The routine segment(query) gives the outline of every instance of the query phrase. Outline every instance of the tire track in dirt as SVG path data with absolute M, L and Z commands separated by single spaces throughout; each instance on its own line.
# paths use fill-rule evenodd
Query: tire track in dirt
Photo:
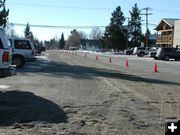
M 117 87 L 111 82 L 107 80 L 106 81 L 113 89 L 121 92 L 122 93 L 121 96 L 122 96 L 127 100 L 130 100 L 135 101 L 140 99 L 140 102 L 146 102 L 147 100 L 147 98 L 142 95 L 138 93 L 133 93 L 134 97 L 133 95 L 133 99 L 132 100 L 130 96 L 129 98 L 127 92 L 126 94 L 127 91 L 131 93 L 132 93 L 132 90 L 128 87 L 124 85 L 121 84 L 121 89 L 118 88 L 120 87 Z M 158 135 L 157 132 L 156 132 L 152 129 L 149 130 L 155 135 L 157 134 Z M 135 113 L 134 111 L 133 113 L 137 115 L 138 119 L 142 119 L 143 118 L 139 117 L 141 115 L 136 114 L 138 112 Z M 135 103 L 133 104 L 138 104 L 139 101 L 138 101 Z M 129 101 L 125 101 L 127 102 Z
M 156 92 L 153 92 L 159 95 L 160 99 L 160 107 L 162 120 L 161 123 L 163 125 L 165 121 L 166 118 L 171 117 L 179 117 L 179 108 L 177 104 L 179 103 L 177 102 L 175 97 L 172 91 L 171 91 L 166 88 L 166 89 L 157 90 Z

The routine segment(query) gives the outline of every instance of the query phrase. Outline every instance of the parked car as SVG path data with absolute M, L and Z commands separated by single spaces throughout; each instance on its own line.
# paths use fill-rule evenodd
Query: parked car
M 116 51 L 111 54 L 115 55 L 124 55 L 125 54 L 124 51 L 123 51 L 119 50 L 121 51 Z
M 36 51 L 35 55 L 41 54 L 41 46 L 38 44 L 34 44 L 35 49 Z
M 12 65 L 12 50 L 10 46 L 10 43 L 7 36 L 5 32 L 1 27 L 0 30 L 0 77 L 2 77 L 15 74 L 16 71 L 15 66 Z
M 46 47 L 44 46 L 41 47 L 41 52 L 45 51 L 44 52 L 46 51 Z
M 149 48 L 147 47 L 135 47 L 133 51 L 133 54 L 139 56 L 139 57 L 143 57 L 144 55 L 148 55 L 149 53 Z
M 124 54 L 125 53 L 127 55 L 132 55 L 134 50 L 134 48 L 132 48 L 125 50 Z
M 77 47 L 69 47 L 69 50 L 74 51 L 79 50 L 79 48 Z
M 172 59 L 179 60 L 180 58 L 180 48 L 159 48 L 157 51 L 157 53 L 155 59 L 167 60 L 167 61 L 172 58 Z
M 24 62 L 29 62 L 36 61 L 35 52 L 35 48 L 33 44 L 29 39 L 19 38 L 9 38 L 9 40 L 11 44 L 13 50 L 12 61 L 13 64 L 17 66 L 15 67 L 21 67 L 26 63 Z

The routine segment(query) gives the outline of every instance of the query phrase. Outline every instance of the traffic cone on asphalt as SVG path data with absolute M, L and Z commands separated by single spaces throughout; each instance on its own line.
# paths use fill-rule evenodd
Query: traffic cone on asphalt
M 155 63 L 154 66 L 154 73 L 159 72 L 158 69 L 157 63 Z
M 109 59 L 109 63 L 112 63 L 112 60 L 110 56 Z
M 96 55 L 96 60 L 98 60 L 98 55 Z
M 125 61 L 125 68 L 128 68 L 129 67 L 128 60 L 127 58 Z

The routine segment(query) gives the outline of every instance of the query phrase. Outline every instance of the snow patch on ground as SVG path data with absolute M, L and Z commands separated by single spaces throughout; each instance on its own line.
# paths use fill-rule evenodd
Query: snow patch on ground
M 47 60 L 48 62 L 49 58 L 46 56 L 36 56 L 37 59 Z
M 0 89 L 6 89 L 10 87 L 11 86 L 5 85 L 0 85 Z

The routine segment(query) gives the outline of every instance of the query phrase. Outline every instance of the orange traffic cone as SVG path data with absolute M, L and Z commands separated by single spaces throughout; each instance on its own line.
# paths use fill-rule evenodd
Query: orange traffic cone
M 129 67 L 128 60 L 127 58 L 125 61 L 125 68 L 128 68 Z
M 158 69 L 157 63 L 155 63 L 154 66 L 154 70 L 155 74 L 157 72 L 159 72 Z
M 96 55 L 96 60 L 98 60 L 98 55 Z
M 109 59 L 109 63 L 112 63 L 112 60 L 110 56 Z

